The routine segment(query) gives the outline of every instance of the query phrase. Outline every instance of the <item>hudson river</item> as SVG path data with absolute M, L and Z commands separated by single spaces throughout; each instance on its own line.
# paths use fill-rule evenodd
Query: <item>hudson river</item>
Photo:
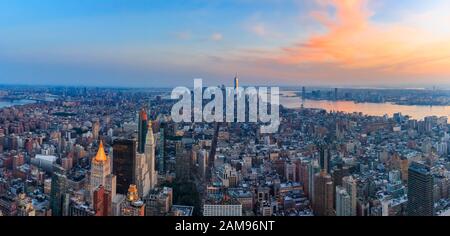
M 0 100 L 0 109 L 5 107 L 9 107 L 19 105 L 23 105 L 35 103 L 35 101 L 31 100 L 25 100 L 25 99 L 23 100 L 6 101 L 4 101 Z
M 378 116 L 382 116 L 386 114 L 392 117 L 394 113 L 400 112 L 404 115 L 408 115 L 414 119 L 421 120 L 425 117 L 434 115 L 439 117 L 446 116 L 450 119 L 450 106 L 425 106 L 403 105 L 398 105 L 390 103 L 356 103 L 352 101 L 340 101 L 318 100 L 304 100 L 303 103 L 305 108 L 320 108 L 329 111 L 340 111 L 348 113 L 359 112 L 367 115 Z M 302 104 L 302 100 L 301 97 L 295 96 L 295 92 L 280 91 L 280 104 L 287 108 L 300 108 Z

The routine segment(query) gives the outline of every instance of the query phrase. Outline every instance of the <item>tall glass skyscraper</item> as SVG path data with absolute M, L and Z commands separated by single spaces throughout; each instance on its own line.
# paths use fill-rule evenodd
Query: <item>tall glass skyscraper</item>
M 54 173 L 53 174 L 51 182 L 50 204 L 50 205 L 52 212 L 52 216 L 63 216 L 63 206 L 66 188 L 67 188 L 67 178 L 65 174 L 65 170 L 60 166 L 58 165 L 54 165 L 53 168 Z
M 413 162 L 410 166 L 408 170 L 408 197 L 407 212 L 409 216 L 433 216 L 434 212 L 433 187 L 434 183 L 432 174 L 429 167 L 421 163 Z
M 160 135 L 158 147 L 157 164 L 157 169 L 159 173 L 163 174 L 165 169 L 164 170 L 165 159 L 166 139 L 166 132 L 167 134 L 166 123 L 163 121 L 161 121 L 160 124 L 160 132 L 159 130 Z
M 118 140 L 115 140 L 113 146 L 113 174 L 117 176 L 116 183 L 117 193 L 126 195 L 128 193 L 128 189 L 130 185 L 135 183 L 135 175 L 136 153 L 136 141 L 129 139 L 122 139 Z
M 148 117 L 146 112 L 145 109 L 143 109 L 139 112 L 138 131 L 138 153 L 144 153 L 145 151 L 145 143 L 148 127 Z

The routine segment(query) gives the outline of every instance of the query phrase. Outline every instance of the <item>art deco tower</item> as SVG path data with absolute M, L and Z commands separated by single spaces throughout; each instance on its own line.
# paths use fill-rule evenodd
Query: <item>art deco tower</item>
M 152 128 L 152 123 L 150 122 L 149 121 L 145 144 L 145 154 L 148 165 L 150 176 L 150 189 L 154 188 L 156 186 L 157 182 L 157 174 L 155 170 L 155 143 L 154 136 Z
M 146 154 L 140 153 L 139 152 L 136 156 L 136 162 L 135 169 L 136 177 L 135 177 L 139 195 L 144 197 L 150 192 L 151 184 L 151 180 L 149 164 L 146 157 Z
M 111 185 L 113 185 L 113 183 L 107 183 L 115 178 L 111 178 L 111 165 L 110 158 L 106 155 L 102 141 L 100 141 L 99 149 L 95 157 L 94 156 L 91 163 L 90 184 L 90 196 L 93 200 L 93 192 L 100 186 L 107 186 L 112 189 L 106 189 L 112 191 L 116 187 Z

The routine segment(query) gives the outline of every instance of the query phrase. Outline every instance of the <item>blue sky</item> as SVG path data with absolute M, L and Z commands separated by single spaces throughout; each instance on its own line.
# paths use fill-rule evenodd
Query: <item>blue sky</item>
M 297 45 L 307 44 L 315 37 L 333 30 L 310 15 L 318 11 L 331 16 L 338 14 L 339 5 L 330 0 L 241 0 L 237 1 L 227 0 L 132 0 L 0 0 L 0 83 L 29 84 L 140 86 L 144 87 L 190 85 L 193 78 L 201 77 L 209 84 L 233 83 L 230 78 L 238 71 L 244 84 L 276 84 L 297 85 L 304 84 L 331 85 L 338 84 L 347 85 L 359 81 L 364 85 L 377 83 L 371 72 L 372 67 L 348 68 L 342 66 L 342 58 L 333 58 L 332 62 L 312 60 L 285 64 L 283 59 L 291 55 L 283 55 L 284 51 L 296 50 Z M 433 0 L 429 1 L 410 0 L 390 1 L 355 1 L 360 3 L 349 6 L 344 12 L 361 10 L 361 5 L 370 10 L 370 24 L 404 24 L 410 17 L 441 7 L 446 1 Z M 376 76 L 394 78 L 400 84 L 410 77 L 412 82 L 423 83 L 420 79 L 426 75 L 413 75 L 379 72 Z M 443 82 L 442 76 L 433 74 L 437 83 Z M 303 58 L 303 48 L 294 58 Z M 440 58 L 444 55 L 432 55 Z M 326 76 L 323 71 L 329 72 Z

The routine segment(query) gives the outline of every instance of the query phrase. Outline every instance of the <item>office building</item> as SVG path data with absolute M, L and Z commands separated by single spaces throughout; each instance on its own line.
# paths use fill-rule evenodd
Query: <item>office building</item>
M 129 139 L 120 139 L 114 141 L 113 148 L 113 173 L 116 177 L 116 190 L 118 194 L 126 195 L 128 191 L 128 187 L 132 184 L 136 184 L 136 178 L 135 169 L 136 163 L 136 141 Z
M 112 188 L 112 183 L 108 183 L 108 181 L 112 181 L 114 178 L 111 177 L 111 162 L 110 157 L 106 155 L 102 140 L 100 143 L 97 154 L 92 159 L 91 163 L 90 182 L 90 199 L 93 199 L 93 194 L 96 189 L 100 186 L 111 186 Z
M 159 132 L 159 142 L 158 147 L 157 166 L 157 171 L 162 174 L 163 173 L 165 172 L 165 158 L 166 152 L 165 154 L 166 148 L 166 140 L 167 132 L 166 123 L 163 119 L 160 123 Z
M 112 214 L 112 199 L 111 192 L 105 189 L 105 187 L 101 185 L 94 191 L 93 202 L 93 208 L 95 212 L 95 216 L 111 216 Z
M 65 171 L 62 167 L 58 165 L 54 165 L 53 176 L 52 175 L 51 186 L 50 203 L 50 207 L 52 211 L 52 216 L 63 216 L 63 204 L 65 199 L 65 193 L 67 189 L 67 176 L 65 175 Z
M 136 181 L 136 185 L 138 189 L 138 192 L 140 196 L 146 196 L 150 190 L 151 178 L 147 159 L 145 154 L 140 153 L 136 153 L 136 162 L 135 171 L 134 171 L 136 175 L 135 177 Z
M 155 170 L 156 163 L 155 156 L 155 143 L 154 136 L 152 128 L 152 124 L 150 121 L 147 129 L 148 129 L 146 133 L 145 154 L 146 159 L 147 163 L 147 167 L 149 172 L 150 182 L 149 181 L 150 186 L 144 190 L 145 194 L 147 194 L 149 190 L 155 187 L 157 183 L 157 173 Z
M 329 147 L 327 146 L 329 145 L 322 144 L 320 145 L 319 146 L 319 163 L 321 170 L 325 170 L 326 173 L 330 174 L 331 172 L 331 152 Z
M 351 213 L 352 208 L 351 204 L 351 200 L 350 196 L 347 192 L 345 188 L 341 186 L 337 186 L 336 189 L 336 216 L 352 216 L 352 211 Z
M 319 173 L 315 174 L 314 179 L 314 193 L 313 206 L 314 214 L 318 216 L 332 216 L 334 212 L 333 207 L 334 199 L 333 192 L 333 183 L 330 175 L 325 172 L 327 171 L 323 170 Z
M 356 216 L 357 212 L 357 184 L 355 179 L 351 176 L 347 176 L 342 178 L 342 185 L 343 187 L 346 191 L 350 199 L 350 206 L 349 213 L 350 211 L 350 216 Z
M 145 145 L 148 127 L 148 117 L 146 112 L 144 108 L 139 112 L 138 129 L 138 150 L 137 148 L 138 153 L 144 153 L 145 151 Z
M 410 166 L 408 172 L 408 193 L 407 214 L 410 216 L 434 216 L 434 206 L 433 193 L 434 183 L 432 174 L 429 167 L 421 163 L 413 162 Z

